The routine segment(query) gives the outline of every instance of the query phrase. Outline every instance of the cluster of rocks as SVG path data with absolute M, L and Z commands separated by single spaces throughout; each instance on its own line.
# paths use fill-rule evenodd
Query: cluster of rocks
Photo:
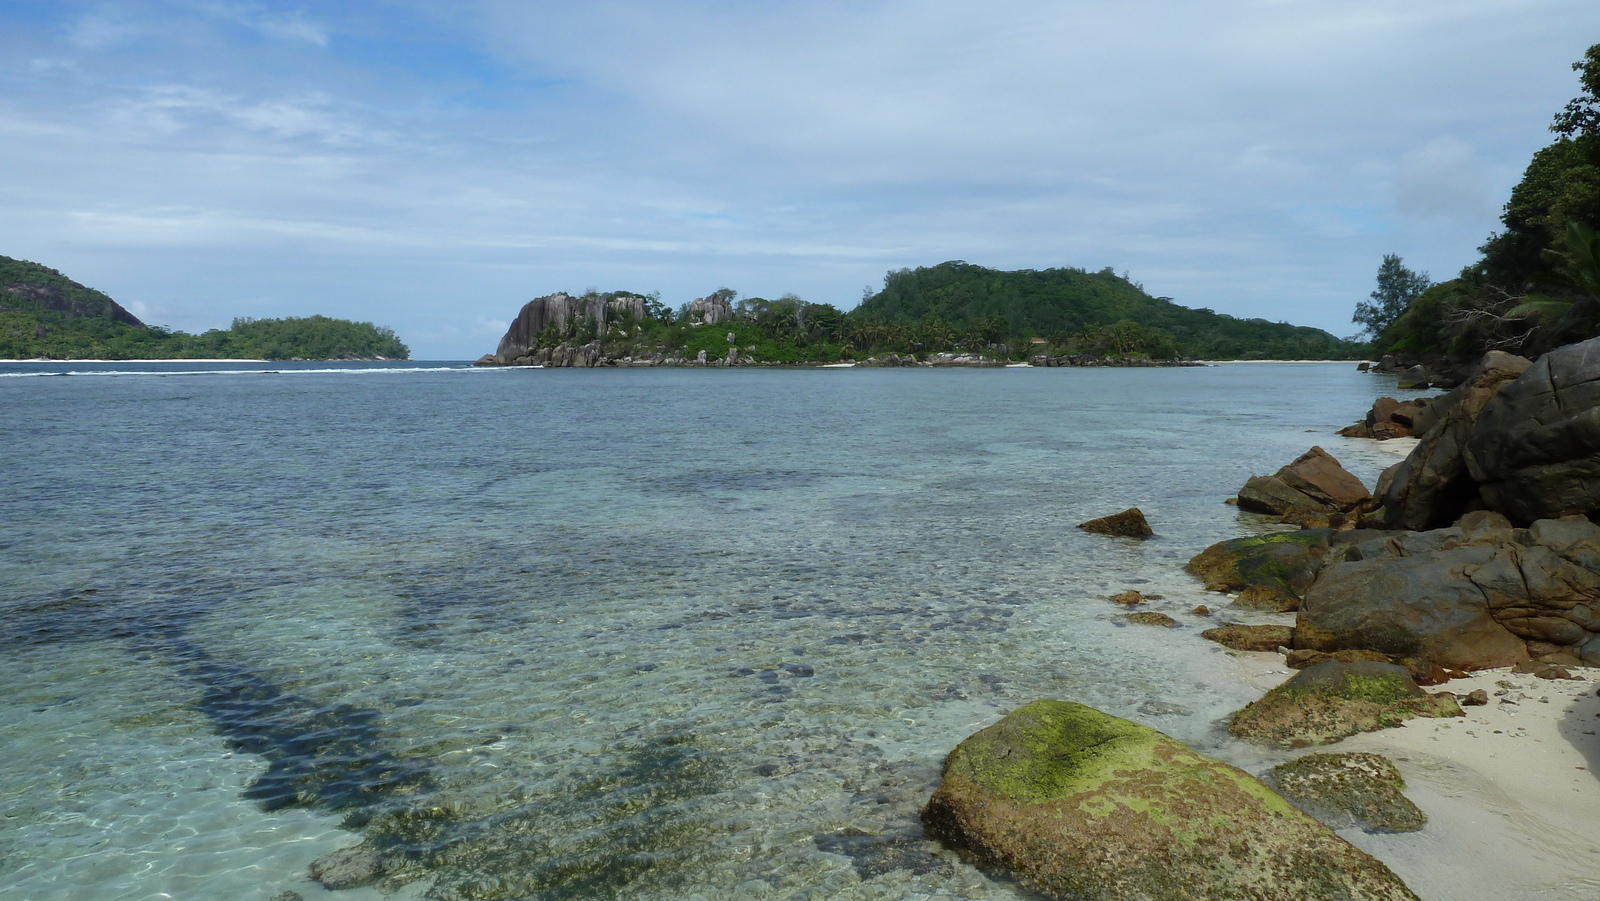
M 1281 651 L 1298 674 L 1229 718 L 1230 735 L 1284 749 L 1315 746 L 1417 717 L 1453 717 L 1488 699 L 1481 689 L 1462 698 L 1422 689 L 1472 670 L 1507 666 L 1545 678 L 1569 678 L 1564 666 L 1600 666 L 1600 423 L 1600 339 L 1551 351 L 1536 362 L 1493 352 L 1465 371 L 1412 373 L 1414 383 L 1452 388 L 1429 402 L 1382 399 L 1350 435 L 1397 438 L 1403 429 L 1420 439 L 1408 458 L 1385 471 L 1373 493 L 1318 446 L 1272 475 L 1252 477 L 1235 498 L 1241 509 L 1272 515 L 1301 529 L 1217 543 L 1192 559 L 1187 567 L 1213 590 L 1235 593 L 1240 608 L 1295 613 L 1294 626 L 1226 624 L 1202 634 L 1242 651 Z M 1072 703 L 1041 701 L 1026 706 L 957 746 L 922 817 L 930 833 L 1012 873 L 1032 888 L 1054 898 L 1410 898 L 1414 895 L 1383 865 L 1349 846 L 1302 810 L 1331 825 L 1386 831 L 1417 830 L 1427 818 L 1399 792 L 1404 786 L 1392 764 L 1375 754 L 1311 755 L 1281 764 L 1261 783 L 1145 728 Z M 1090 531 L 1138 536 L 1130 515 L 1120 514 L 1081 524 Z M 1131 590 L 1110 599 L 1127 608 L 1145 598 Z
M 1434 398 L 1420 397 L 1404 401 L 1382 396 L 1375 403 L 1364 419 L 1339 431 L 1340 436 L 1381 440 L 1408 437 L 1427 431 L 1433 421 L 1427 410 Z
M 542 366 L 548 368 L 647 367 L 721 367 L 754 364 L 749 358 L 741 354 L 737 348 L 730 347 L 725 356 L 710 357 L 704 350 L 688 358 L 680 351 L 670 353 L 662 352 L 638 356 L 612 356 L 607 354 L 599 341 L 576 346 L 568 344 L 531 349 L 505 363 L 499 362 L 498 358 L 487 356 L 477 361 L 476 365 Z
M 1200 754 L 1162 733 L 1075 703 L 1036 700 L 965 740 L 947 757 L 941 783 L 922 812 L 928 833 L 1014 875 L 1028 887 L 1050 898 L 1097 899 L 1251 898 L 1259 901 L 1337 899 L 1412 899 L 1416 897 L 1388 867 L 1353 846 L 1247 773 Z
M 1471 361 L 1448 359 L 1423 362 L 1391 354 L 1385 355 L 1376 363 L 1363 363 L 1358 365 L 1358 370 L 1397 376 L 1397 387 L 1403 390 L 1431 388 L 1453 388 L 1462 383 L 1471 367 Z
M 1202 366 L 1206 364 L 1188 360 L 1155 360 L 1145 356 L 1113 357 L 1105 357 L 1087 354 L 1076 354 L 1072 355 L 1035 355 L 1028 358 L 1030 364 L 1037 367 L 1163 367 Z

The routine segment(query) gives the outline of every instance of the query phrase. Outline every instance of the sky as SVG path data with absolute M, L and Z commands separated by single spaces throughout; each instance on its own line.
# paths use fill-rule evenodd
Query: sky
M 1556 112 L 1581 91 L 1571 66 L 1600 35 L 1596 0 L 1073 0 L 723 2 L 346 0 L 328 3 L 0 0 L 0 254 L 42 263 L 112 296 L 146 321 L 196 333 L 240 318 L 325 314 L 392 326 L 420 359 L 471 359 L 491 351 L 524 301 L 556 291 L 655 291 L 673 307 L 726 285 L 747 296 L 795 295 L 849 309 L 893 270 L 958 259 L 998 269 L 1109 268 L 1185 306 L 1319 327 L 1345 337 L 1386 252 L 1442 281 L 1473 261 Z

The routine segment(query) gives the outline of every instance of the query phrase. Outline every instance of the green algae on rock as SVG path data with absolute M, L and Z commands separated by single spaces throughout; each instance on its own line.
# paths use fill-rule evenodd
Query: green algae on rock
M 1403 794 L 1404 779 L 1391 761 L 1380 755 L 1363 752 L 1339 753 L 1314 753 L 1274 767 L 1264 780 L 1290 801 L 1335 829 L 1357 824 L 1367 832 L 1403 832 L 1420 830 L 1427 822 L 1427 816 Z
M 1155 611 L 1142 611 L 1123 615 L 1128 622 L 1135 624 L 1171 628 L 1178 625 L 1177 621 L 1166 614 Z
M 1241 592 L 1235 603 L 1241 606 L 1276 612 L 1291 612 L 1297 609 L 1321 568 L 1322 559 L 1329 547 L 1330 529 L 1304 529 L 1297 531 L 1234 539 L 1213 544 L 1188 562 L 1187 571 L 1203 580 L 1208 591 Z
M 947 758 L 943 780 L 922 814 L 930 834 L 1013 872 L 1024 884 L 1053 898 L 1101 901 L 1227 898 L 1248 901 L 1318 901 L 1322 899 L 1415 899 L 1415 895 L 1382 863 L 1361 852 L 1246 773 L 1199 754 L 1159 732 L 1079 704 L 1049 700 L 1032 702 L 962 742 Z
M 1405 668 L 1392 664 L 1367 661 L 1349 662 L 1331 660 L 1306 668 L 1233 715 L 1229 724 L 1230 735 L 1252 741 L 1283 746 L 1302 747 L 1335 742 L 1349 735 L 1400 725 L 1404 720 L 1415 717 L 1445 717 L 1465 715 L 1450 693 L 1429 695 L 1419 687 Z
M 1265 652 L 1275 651 L 1282 647 L 1292 646 L 1293 640 L 1293 627 L 1278 625 L 1249 625 L 1237 623 L 1230 624 L 1202 631 L 1202 637 L 1237 650 Z

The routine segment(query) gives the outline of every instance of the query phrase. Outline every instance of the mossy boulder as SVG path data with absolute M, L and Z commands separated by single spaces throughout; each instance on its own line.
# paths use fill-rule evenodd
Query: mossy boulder
M 1333 743 L 1349 735 L 1400 725 L 1404 720 L 1415 717 L 1444 717 L 1464 715 L 1452 694 L 1430 695 L 1420 688 L 1406 669 L 1393 664 L 1368 661 L 1348 662 L 1331 660 L 1308 667 L 1232 716 L 1228 731 L 1236 737 L 1267 744 L 1298 747 Z
M 1306 529 L 1230 540 L 1212 545 L 1191 559 L 1186 567 L 1187 571 L 1201 579 L 1208 590 L 1240 593 L 1235 603 L 1241 606 L 1275 612 L 1291 612 L 1297 609 L 1321 568 L 1323 558 L 1328 552 L 1331 529 Z
M 1427 816 L 1403 794 L 1404 779 L 1391 761 L 1377 754 L 1355 752 L 1342 754 L 1314 753 L 1274 767 L 1264 780 L 1291 802 L 1334 828 L 1358 825 L 1368 832 L 1403 832 L 1420 830 L 1427 822 Z
M 1202 637 L 1237 650 L 1264 652 L 1276 651 L 1281 647 L 1287 647 L 1293 644 L 1293 627 L 1278 625 L 1251 625 L 1232 623 L 1203 631 Z
M 1353 847 L 1245 772 L 1199 754 L 1161 733 L 1076 703 L 1036 700 L 962 742 L 947 758 L 942 783 L 922 813 L 930 834 L 1011 872 L 1025 884 L 1051 898 L 1102 901 L 1226 898 L 1256 901 L 1338 899 L 1412 899 L 1416 898 L 1386 866 Z

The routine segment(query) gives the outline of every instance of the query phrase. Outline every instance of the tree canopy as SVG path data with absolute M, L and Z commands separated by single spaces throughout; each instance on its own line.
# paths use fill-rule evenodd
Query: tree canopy
M 390 328 L 322 316 L 274 319 L 236 318 L 229 329 L 216 329 L 197 335 L 146 325 L 106 295 L 84 286 L 45 266 L 0 256 L 0 359 L 189 359 L 202 358 L 283 360 L 298 359 L 408 359 L 409 349 Z

